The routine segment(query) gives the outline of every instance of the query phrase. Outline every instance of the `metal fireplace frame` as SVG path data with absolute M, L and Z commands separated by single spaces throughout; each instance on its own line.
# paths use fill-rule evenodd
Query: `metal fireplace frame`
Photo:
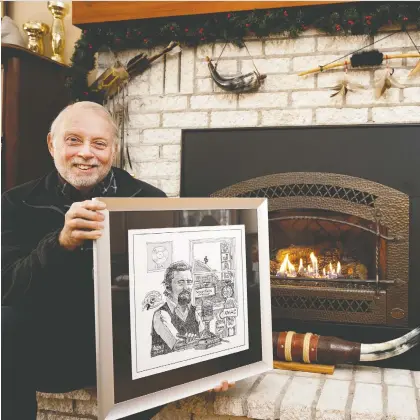
M 378 269 L 379 251 L 378 240 L 376 248 L 376 278 L 367 280 L 329 280 L 325 282 L 314 279 L 280 279 L 272 276 L 272 310 L 275 317 L 309 320 L 386 325 L 407 326 L 409 309 L 408 298 L 409 264 L 409 196 L 400 191 L 375 182 L 347 175 L 313 172 L 293 172 L 267 175 L 238 183 L 213 193 L 213 197 L 263 197 L 268 199 L 269 212 L 293 209 L 321 209 L 358 217 L 367 221 L 375 223 L 377 229 L 372 231 L 362 226 L 353 226 L 367 231 L 387 241 L 386 260 L 386 278 L 379 278 Z M 387 235 L 382 234 L 383 229 L 387 230 Z

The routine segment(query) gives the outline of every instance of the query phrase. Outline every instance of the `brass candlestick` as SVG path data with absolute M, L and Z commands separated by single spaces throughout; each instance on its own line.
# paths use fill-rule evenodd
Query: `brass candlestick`
M 64 24 L 63 20 L 68 12 L 68 6 L 64 2 L 58 1 L 48 1 L 47 5 L 48 9 L 53 15 L 53 20 L 51 32 L 52 44 L 52 50 L 53 54 L 51 58 L 57 62 L 64 63 L 63 54 L 65 42 L 65 37 Z
M 49 31 L 49 26 L 41 22 L 29 21 L 24 24 L 23 27 L 24 31 L 28 34 L 28 43 L 27 48 L 32 51 L 37 53 L 43 55 L 44 51 L 44 47 L 43 38 Z

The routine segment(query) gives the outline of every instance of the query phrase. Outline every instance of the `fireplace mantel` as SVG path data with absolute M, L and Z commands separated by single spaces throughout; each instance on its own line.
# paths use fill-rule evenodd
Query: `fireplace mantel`
M 161 1 L 157 2 L 149 1 L 126 1 L 122 2 L 118 1 L 81 1 L 73 2 L 72 9 L 72 24 L 81 27 L 92 24 L 133 20 L 174 16 L 192 15 L 236 11 L 289 7 L 310 6 L 320 4 L 345 3 L 349 1 L 343 0 L 332 0 L 322 1 L 316 0 L 314 1 L 251 1 L 247 2 L 231 1 Z

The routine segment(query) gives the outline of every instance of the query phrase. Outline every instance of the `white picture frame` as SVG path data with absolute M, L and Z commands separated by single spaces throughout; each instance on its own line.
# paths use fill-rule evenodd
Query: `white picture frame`
M 98 198 L 106 204 L 104 230 L 101 238 L 94 242 L 94 275 L 96 334 L 98 420 L 109 420 L 118 419 L 200 393 L 220 385 L 223 380 L 234 382 L 269 371 L 273 366 L 268 227 L 268 215 L 267 200 L 260 198 Z M 134 379 L 131 375 L 131 352 L 122 350 L 118 340 L 120 332 L 125 338 L 131 335 L 131 327 L 133 312 L 130 305 L 130 323 L 126 314 L 130 293 L 130 287 L 115 286 L 115 271 L 112 265 L 119 246 L 126 247 L 122 252 L 123 260 L 128 259 L 130 254 L 128 241 L 129 231 L 149 229 L 153 232 L 160 228 L 168 228 L 175 232 L 182 222 L 180 215 L 188 215 L 188 226 L 196 226 L 194 215 L 219 213 L 232 214 L 236 218 L 227 224 L 224 218 L 223 227 L 228 233 L 230 225 L 241 226 L 248 246 L 251 237 L 259 241 L 251 260 L 250 251 L 246 252 L 246 267 L 252 267 L 252 276 L 242 273 L 248 279 L 244 291 L 248 299 L 254 299 L 253 308 L 258 308 L 248 315 L 248 327 L 253 335 L 248 348 L 239 353 L 197 362 L 188 372 L 190 376 L 181 374 L 183 367 L 161 372 L 155 375 Z M 255 263 L 255 251 L 258 255 L 258 263 Z M 127 276 L 130 284 L 134 279 Z M 123 319 L 121 326 L 116 320 Z M 125 315 L 120 317 L 120 308 Z M 117 303 L 122 296 L 122 304 Z M 121 347 L 128 349 L 127 343 Z M 228 277 L 234 273 L 230 270 Z

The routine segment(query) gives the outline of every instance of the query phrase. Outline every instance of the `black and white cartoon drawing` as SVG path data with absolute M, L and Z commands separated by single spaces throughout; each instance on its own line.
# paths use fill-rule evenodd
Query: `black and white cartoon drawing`
M 156 271 L 162 271 L 166 269 L 172 262 L 172 242 L 165 242 L 161 243 L 147 243 L 148 269 L 149 272 Z
M 193 283 L 191 268 L 185 261 L 180 261 L 172 264 L 166 269 L 164 282 L 166 302 L 162 307 L 155 311 L 152 326 L 152 344 L 151 355 L 152 357 L 178 350 L 183 350 L 194 345 L 197 341 L 200 332 L 204 329 L 202 321 L 198 315 L 196 307 L 191 304 Z
M 146 294 L 144 301 L 143 299 L 143 305 L 142 303 L 143 310 L 148 310 L 153 309 L 163 304 L 162 295 L 157 291 L 153 291 Z
M 130 275 L 129 273 L 132 359 L 132 375 L 134 379 L 241 351 L 248 348 L 247 294 L 245 243 L 244 225 L 224 226 L 183 227 L 179 228 L 130 230 L 129 237 Z

